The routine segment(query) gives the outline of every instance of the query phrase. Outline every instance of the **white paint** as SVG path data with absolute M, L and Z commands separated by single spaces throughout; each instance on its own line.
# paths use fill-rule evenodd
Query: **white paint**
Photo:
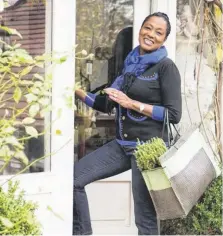
M 127 171 L 121 174 L 95 182 L 87 186 L 86 187 L 92 224 L 92 227 L 94 235 L 105 235 L 110 234 L 121 235 L 132 234 L 136 235 L 137 231 L 134 220 L 134 210 L 132 194 L 131 183 L 131 171 Z
M 0 12 L 3 12 L 4 10 L 4 0 L 0 0 Z
M 151 13 L 158 12 L 163 12 L 167 14 L 169 18 L 171 25 L 171 32 L 167 40 L 164 45 L 166 46 L 168 53 L 168 57 L 175 61 L 176 45 L 176 0 L 152 0 L 151 11 Z
M 145 17 L 149 15 L 150 13 L 150 9 L 151 1 L 149 0 L 139 0 L 141 1 L 134 0 L 134 13 L 133 30 L 133 47 L 135 47 L 139 45 L 138 39 L 138 35 L 143 21 L 144 21 Z
M 61 5 L 59 0 L 55 0 L 53 6 L 53 21 L 52 28 L 53 34 L 52 47 L 52 51 L 56 52 L 60 52 L 61 57 L 65 51 L 65 54 L 71 54 L 66 62 L 61 65 L 58 65 L 55 69 L 53 75 L 54 84 L 52 93 L 53 93 L 52 105 L 56 108 L 52 114 L 52 120 L 56 120 L 52 126 L 52 150 L 56 150 L 61 147 L 68 142 L 69 142 L 62 150 L 53 157 L 54 161 L 52 164 L 52 172 L 54 173 L 63 172 L 70 175 L 73 173 L 69 171 L 72 167 L 68 166 L 67 163 L 63 160 L 68 158 L 73 159 L 73 155 L 69 154 L 73 152 L 74 123 L 74 111 L 67 107 L 66 102 L 64 95 L 68 93 L 66 89 L 67 87 L 72 88 L 74 87 L 74 79 L 75 63 L 73 50 L 75 45 L 75 1 L 71 0 L 65 2 L 67 3 Z M 58 115 L 57 111 L 58 107 L 62 109 L 62 113 L 60 118 L 58 120 Z M 58 129 L 61 130 L 62 135 L 56 135 L 55 131 Z M 70 92 L 69 96 L 70 94 L 74 98 L 74 94 Z M 65 158 L 61 161 L 61 157 Z
M 62 113 L 60 118 L 53 123 L 52 128 L 52 140 L 51 138 L 52 151 L 56 150 L 61 147 L 64 146 L 59 152 L 52 156 L 51 169 L 52 173 L 57 177 L 54 184 L 53 198 L 52 207 L 63 217 L 64 221 L 58 221 L 53 227 L 57 235 L 72 235 L 73 204 L 73 173 L 74 151 L 74 111 L 67 107 L 64 95 L 67 93 L 66 87 L 73 88 L 74 86 L 75 70 L 75 64 L 74 55 L 70 55 L 67 61 L 61 65 L 57 66 L 53 74 L 53 79 L 54 83 L 52 104 L 57 108 L 62 108 Z M 53 37 L 52 44 L 52 51 L 63 53 L 64 52 L 71 53 L 75 45 L 75 36 L 76 18 L 75 14 L 76 10 L 76 1 L 72 0 L 67 0 L 62 5 L 60 0 L 53 0 L 53 14 L 52 33 Z M 57 111 L 52 113 L 52 121 L 57 117 Z M 55 132 L 57 129 L 61 130 L 61 135 L 56 135 Z M 71 92 L 72 99 L 74 100 L 74 94 Z
M 89 204 L 91 214 L 92 224 L 94 234 L 116 234 L 118 235 L 123 234 L 136 233 L 136 228 L 134 227 L 133 206 L 131 186 L 131 181 L 122 181 L 118 180 L 116 181 L 99 181 L 86 187 L 87 192 L 90 205 Z
M 92 223 L 92 228 L 95 235 L 100 234 L 115 234 L 119 235 L 124 234 L 136 234 L 137 232 L 134 222 L 134 211 L 132 194 L 131 183 L 131 171 L 127 171 L 121 174 L 95 182 L 85 187 L 87 192 L 90 211 Z

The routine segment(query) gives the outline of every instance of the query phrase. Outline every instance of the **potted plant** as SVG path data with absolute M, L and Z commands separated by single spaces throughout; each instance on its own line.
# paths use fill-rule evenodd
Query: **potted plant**
M 138 142 L 136 149 L 134 153 L 136 158 L 137 165 L 141 172 L 153 202 L 157 215 L 160 220 L 172 219 L 176 218 L 185 217 L 186 215 L 184 210 L 175 193 L 170 180 L 166 174 L 165 170 L 162 166 L 160 161 L 164 156 L 167 152 L 167 148 L 165 142 L 160 138 L 153 138 L 146 142 L 141 142 L 143 143 Z
M 160 187 L 169 187 L 170 185 L 169 181 L 166 176 L 162 167 L 161 166 L 159 159 L 167 150 L 167 148 L 164 142 L 161 138 L 152 138 L 152 139 L 146 142 L 141 142 L 143 143 L 138 142 L 136 149 L 134 153 L 136 158 L 136 162 L 138 167 L 142 173 L 144 179 L 147 186 L 148 190 L 155 190 Z

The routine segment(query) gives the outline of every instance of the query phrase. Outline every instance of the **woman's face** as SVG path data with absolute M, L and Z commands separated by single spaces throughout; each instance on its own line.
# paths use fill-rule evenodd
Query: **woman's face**
M 161 17 L 153 16 L 147 20 L 140 29 L 139 36 L 140 54 L 142 55 L 146 53 L 146 52 L 150 52 L 155 50 L 161 47 L 165 41 L 166 37 L 167 24 L 165 20 Z

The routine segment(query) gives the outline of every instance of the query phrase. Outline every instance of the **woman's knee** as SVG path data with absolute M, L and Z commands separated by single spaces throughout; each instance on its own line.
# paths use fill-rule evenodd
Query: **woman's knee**
M 75 179 L 74 180 L 74 184 L 73 182 L 74 189 L 81 189 L 82 187 L 79 182 Z
M 73 181 L 74 181 L 73 183 L 74 189 L 83 189 L 85 186 L 84 175 L 83 177 L 77 169 L 77 166 L 74 165 L 74 177 Z

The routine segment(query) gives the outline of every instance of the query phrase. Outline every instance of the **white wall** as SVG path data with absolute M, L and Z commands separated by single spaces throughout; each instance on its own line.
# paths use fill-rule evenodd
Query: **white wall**
M 191 44 L 188 48 L 188 42 L 184 43 L 176 42 L 176 12 L 177 0 L 152 0 L 152 4 L 151 8 L 152 12 L 160 11 L 165 13 L 169 16 L 172 28 L 171 33 L 167 40 L 166 45 L 168 52 L 169 56 L 176 64 L 179 70 L 181 75 L 182 87 L 182 102 L 183 107 L 182 118 L 179 126 L 182 133 L 188 129 L 191 125 L 195 125 L 201 123 L 201 116 L 207 113 L 212 102 L 216 84 L 216 78 L 214 73 L 212 69 L 207 65 L 208 63 L 206 59 L 202 57 L 202 62 L 200 68 L 200 75 L 198 92 L 199 94 L 199 99 L 197 99 L 197 83 L 196 76 L 194 76 L 194 72 L 198 73 L 198 67 L 200 56 Z M 213 142 L 214 125 L 213 114 L 210 113 L 205 121 L 205 127 L 207 131 L 209 138 Z

